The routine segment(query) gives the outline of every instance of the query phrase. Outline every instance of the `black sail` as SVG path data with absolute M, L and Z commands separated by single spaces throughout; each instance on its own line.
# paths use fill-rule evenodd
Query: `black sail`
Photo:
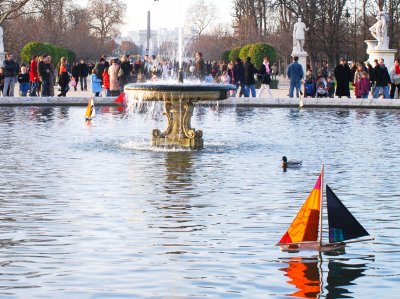
M 369 234 L 355 218 L 339 199 L 334 193 L 328 185 L 326 185 L 327 208 L 328 210 L 329 236 L 329 242 L 332 243 L 353 239 L 369 235 Z

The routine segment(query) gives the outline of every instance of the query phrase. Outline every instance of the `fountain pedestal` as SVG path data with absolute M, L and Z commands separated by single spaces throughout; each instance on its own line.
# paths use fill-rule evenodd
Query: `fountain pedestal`
M 166 147 L 175 147 L 193 149 L 199 149 L 203 148 L 203 140 L 202 138 L 203 134 L 201 130 L 196 130 L 191 127 L 191 119 L 193 112 L 193 103 L 190 101 L 176 101 L 174 102 L 165 102 L 164 107 L 164 115 L 166 115 L 168 122 L 166 130 L 162 132 L 158 129 L 153 129 L 152 134 L 152 145 Z

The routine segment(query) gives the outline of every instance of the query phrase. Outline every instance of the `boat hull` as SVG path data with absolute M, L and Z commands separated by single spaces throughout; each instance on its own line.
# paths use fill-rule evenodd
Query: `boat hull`
M 340 251 L 345 249 L 346 244 L 344 243 L 326 243 L 321 245 L 317 242 L 309 242 L 305 243 L 300 243 L 282 244 L 278 244 L 276 245 L 280 246 L 281 250 L 287 252 L 296 252 L 305 250 L 312 251 L 326 252 L 333 251 Z

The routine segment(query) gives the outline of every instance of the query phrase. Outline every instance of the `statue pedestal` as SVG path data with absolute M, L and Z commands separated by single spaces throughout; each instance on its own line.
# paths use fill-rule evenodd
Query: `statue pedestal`
M 393 67 L 394 63 L 395 55 L 398 51 L 394 49 L 376 49 L 376 47 L 378 43 L 378 41 L 374 40 L 366 40 L 365 43 L 367 43 L 367 54 L 369 54 L 368 62 L 374 67 L 373 60 L 383 58 L 384 60 L 385 65 L 387 68 L 389 72 L 392 67 Z
M 293 51 L 291 55 L 292 57 L 297 56 L 299 58 L 298 63 L 303 66 L 304 75 L 305 77 L 306 71 L 306 65 L 308 53 L 304 51 L 300 52 L 297 52 Z
M 5 59 L 5 54 L 7 53 L 3 52 L 0 52 L 0 67 L 3 67 L 3 62 Z

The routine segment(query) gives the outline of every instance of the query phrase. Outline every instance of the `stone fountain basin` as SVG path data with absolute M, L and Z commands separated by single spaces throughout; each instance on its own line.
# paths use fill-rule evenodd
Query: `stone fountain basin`
M 168 102 L 173 101 L 189 100 L 193 102 L 196 101 L 208 101 L 223 100 L 228 97 L 228 91 L 237 89 L 235 85 L 227 84 L 195 83 L 161 83 L 157 82 L 155 83 L 132 83 L 125 86 L 125 92 L 129 98 L 146 101 L 164 101 Z

